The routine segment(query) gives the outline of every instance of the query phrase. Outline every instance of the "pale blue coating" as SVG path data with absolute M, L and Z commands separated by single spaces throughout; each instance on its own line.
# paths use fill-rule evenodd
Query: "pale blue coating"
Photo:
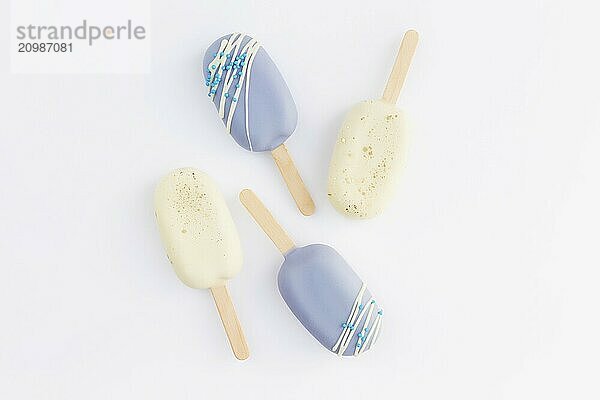
M 239 145 L 247 150 L 258 151 L 270 151 L 283 144 L 296 128 L 298 116 L 296 106 L 289 89 L 277 67 L 261 45 L 255 56 L 250 73 L 242 85 L 239 98 L 234 98 L 237 84 L 232 84 L 228 91 L 229 95 L 226 99 L 225 116 L 222 121 L 226 124 L 230 102 L 237 102 L 231 126 L 231 135 Z M 223 39 L 227 39 L 232 35 L 228 35 L 218 39 L 210 45 L 204 56 L 203 70 L 205 79 L 208 75 L 208 66 L 213 61 Z M 224 84 L 220 83 L 215 89 L 214 103 L 218 110 Z M 246 112 L 245 93 L 248 82 L 250 83 L 248 96 L 248 134 L 246 128 Z M 245 36 L 240 49 L 251 40 L 251 36 Z M 211 70 L 211 74 L 220 73 L 224 76 L 223 72 Z M 203 86 L 207 95 L 209 87 Z M 249 133 L 251 145 L 248 140 Z M 248 58 L 244 62 L 249 62 Z
M 313 244 L 307 246 L 293 249 L 285 255 L 285 260 L 278 273 L 278 284 L 280 292 L 291 311 L 311 334 L 324 346 L 331 351 L 342 331 L 342 324 L 346 323 L 362 284 L 361 280 L 339 253 L 329 246 L 322 244 Z M 362 330 L 367 315 L 355 328 L 352 339 L 344 353 L 346 356 L 354 354 L 358 336 Z M 372 297 L 367 287 L 362 298 L 362 304 L 367 308 Z M 377 314 L 378 306 L 374 311 L 369 325 L 371 326 Z M 369 350 L 370 344 L 364 350 Z

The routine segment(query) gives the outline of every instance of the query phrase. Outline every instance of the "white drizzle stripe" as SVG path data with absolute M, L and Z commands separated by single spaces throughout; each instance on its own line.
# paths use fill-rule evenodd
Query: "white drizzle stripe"
M 255 39 L 251 39 L 242 50 L 240 54 L 247 54 L 246 58 L 247 60 L 242 67 L 242 74 L 240 77 L 238 82 L 239 86 L 236 90 L 233 97 L 239 100 L 239 95 L 244 82 L 246 79 L 250 71 L 249 57 L 252 57 L 252 52 L 255 51 L 254 48 L 258 49 L 259 45 L 257 43 Z M 231 129 L 231 124 L 235 111 L 237 104 L 237 102 L 232 101 L 230 105 L 230 109 L 226 126 L 229 133 Z M 234 78 L 232 77 L 227 88 L 228 90 Z M 247 116 L 247 109 L 246 114 Z
M 244 38 L 240 35 L 236 37 L 233 33 L 228 42 L 226 40 L 227 45 L 224 51 L 222 50 L 218 57 L 222 53 L 225 55 L 219 58 L 219 63 L 217 66 L 216 71 L 225 64 L 227 64 L 227 55 L 231 53 L 231 58 L 235 59 L 238 55 L 238 51 L 243 39 Z M 228 93 L 234 76 L 238 68 L 234 67 L 233 69 L 226 70 L 227 74 L 223 80 L 224 82 L 219 103 L 219 116 L 224 119 L 225 116 L 225 105 L 226 101 L 225 94 Z M 233 105 L 230 108 L 229 113 L 231 113 Z M 243 49 L 241 53 L 243 53 Z
M 379 316 L 379 322 L 375 331 L 374 336 L 372 340 L 371 346 L 375 344 L 379 336 L 380 329 L 383 322 L 381 316 Z
M 375 318 L 374 322 L 367 336 L 358 350 L 357 356 L 358 355 L 359 355 L 366 350 L 369 346 L 369 342 L 371 341 L 373 334 L 376 329 L 378 322 L 378 318 Z
M 341 344 L 344 337 L 346 333 L 350 328 L 350 324 L 356 313 L 361 300 L 365 290 L 366 290 L 366 284 L 363 283 L 357 297 L 354 302 L 349 316 L 345 324 L 343 324 L 343 328 L 342 332 L 335 345 L 333 346 L 332 351 L 336 351 Z
M 251 70 L 252 64 L 260 45 L 255 39 L 251 38 L 242 49 L 241 47 L 242 43 L 247 36 L 239 33 L 234 33 L 227 39 L 223 39 L 213 60 L 208 66 L 209 75 L 206 80 L 209 97 L 214 100 L 217 89 L 222 83 L 221 93 L 219 101 L 219 115 L 222 119 L 225 118 L 225 111 L 226 103 L 229 97 L 229 90 L 237 77 L 239 78 L 236 85 L 236 89 L 230 102 L 227 114 L 226 128 L 228 133 L 231 133 L 231 127 L 232 121 L 243 85 L 246 80 L 248 81 L 244 95 L 245 106 L 246 110 L 245 115 L 246 133 L 250 151 L 252 148 L 248 125 L 248 97 L 249 77 Z
M 373 324 L 367 337 L 358 354 L 361 354 L 366 349 L 368 344 L 369 349 L 374 344 L 374 340 L 377 336 L 382 322 L 382 317 L 379 313 Z
M 250 82 L 250 71 L 252 67 L 253 63 L 255 57 L 258 52 L 259 45 L 257 44 L 256 52 L 253 52 L 249 61 L 248 66 L 248 74 L 245 93 L 245 100 L 244 98 L 245 104 L 245 120 L 246 134 L 249 145 L 250 151 L 253 151 L 249 130 L 249 121 L 248 123 L 249 115 L 248 97 Z
M 374 300 L 370 302 L 369 309 L 362 331 L 360 333 L 359 337 L 357 341 L 357 345 L 355 348 L 354 356 L 358 354 L 364 342 L 367 342 L 361 338 L 364 338 L 366 334 L 369 330 L 369 325 L 371 318 L 374 307 L 375 309 L 375 304 Z
M 344 355 L 343 354 L 350 343 L 352 339 L 352 334 L 354 331 L 360 324 L 364 315 L 367 310 L 367 308 L 363 306 L 362 310 L 358 316 L 351 324 L 352 324 L 351 328 L 347 331 L 346 336 L 342 341 L 342 345 L 339 352 L 340 355 Z M 360 310 L 360 305 L 359 308 Z
M 342 331 L 335 345 L 333 346 L 332 351 L 342 356 L 349 345 L 353 338 L 353 331 L 360 326 L 360 325 L 366 313 L 366 318 L 361 331 L 357 334 L 358 338 L 354 352 L 354 356 L 361 354 L 366 348 L 370 348 L 374 343 L 380 328 L 382 320 L 382 309 L 377 309 L 377 316 L 373 319 L 373 323 L 369 325 L 372 320 L 373 312 L 377 307 L 377 303 L 372 299 L 369 300 L 369 306 L 365 307 L 361 302 L 367 286 L 363 283 L 354 302 L 349 316 L 345 323 L 342 324 Z

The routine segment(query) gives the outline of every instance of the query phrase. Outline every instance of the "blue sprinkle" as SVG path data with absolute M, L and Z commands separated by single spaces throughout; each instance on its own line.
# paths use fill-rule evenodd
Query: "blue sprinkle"
M 379 315 L 383 315 L 383 311 L 381 310 L 379 310 L 378 313 Z
M 245 61 L 243 61 L 239 63 L 241 64 L 239 65 L 244 66 L 245 65 Z
M 229 66 L 228 64 L 225 68 L 226 70 L 230 70 L 231 68 L 230 64 Z
M 211 85 L 210 84 L 210 82 L 206 81 L 205 84 L 207 86 Z
M 238 99 L 235 97 L 233 97 L 232 101 L 235 102 L 237 102 Z
M 222 57 L 224 54 L 224 52 L 221 52 L 219 55 Z
M 371 300 L 371 304 L 375 304 L 375 300 Z
M 212 94 L 215 94 L 216 92 L 215 88 L 214 90 L 213 88 L 211 91 Z
M 348 326 L 347 323 L 343 323 L 342 326 L 344 328 L 346 328 Z
M 234 86 L 237 88 L 239 88 L 240 87 L 239 83 Z
M 229 93 L 225 93 L 225 97 L 228 98 L 229 97 Z
M 227 58 L 231 58 L 231 54 L 227 54 L 226 58 L 227 56 Z
M 360 338 L 364 337 L 363 336 L 363 334 L 362 333 L 358 333 L 357 337 L 358 336 Z
M 369 331 L 369 328 L 365 328 L 365 333 Z
M 363 304 L 359 304 L 359 310 L 362 310 L 363 308 Z
M 217 68 L 215 67 L 217 66 L 213 65 L 211 67 L 213 70 Z
M 213 57 L 216 57 L 217 55 L 217 53 L 215 53 L 214 52 Z
M 350 330 L 354 330 L 355 329 L 354 325 L 351 324 L 350 326 Z
M 360 348 L 361 346 L 360 342 L 359 344 L 358 342 L 356 345 L 357 348 Z

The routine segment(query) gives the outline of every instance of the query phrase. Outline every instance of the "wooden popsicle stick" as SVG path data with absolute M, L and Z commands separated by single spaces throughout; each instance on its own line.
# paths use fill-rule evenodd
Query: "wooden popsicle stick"
M 242 203 L 259 225 L 274 243 L 283 255 L 295 247 L 294 243 L 283 229 L 277 222 L 269 211 L 255 194 L 250 189 L 245 189 L 240 192 L 239 198 Z
M 383 95 L 383 100 L 395 104 L 402 88 L 413 56 L 415 52 L 418 41 L 418 33 L 413 30 L 408 30 L 405 34 L 402 41 L 391 73 L 386 85 Z
M 275 161 L 296 204 L 301 213 L 307 217 L 315 213 L 315 205 L 311 196 L 297 170 L 292 159 L 287 150 L 285 144 L 282 144 L 271 151 L 272 156 Z
M 209 288 L 210 289 L 229 341 L 233 352 L 236 358 L 243 361 L 249 357 L 249 350 L 243 331 L 236 314 L 234 306 L 232 302 L 226 286 Z

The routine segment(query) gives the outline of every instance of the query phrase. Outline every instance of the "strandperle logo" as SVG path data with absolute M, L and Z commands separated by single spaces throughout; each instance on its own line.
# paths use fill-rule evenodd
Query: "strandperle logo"
M 146 37 L 146 30 L 144 26 L 138 25 L 134 25 L 131 20 L 127 20 L 127 24 L 112 26 L 110 25 L 100 26 L 88 24 L 88 20 L 84 19 L 81 25 L 74 26 L 66 25 L 57 26 L 51 25 L 26 25 L 17 26 L 17 39 L 20 40 L 54 41 L 67 40 L 87 40 L 88 45 L 92 46 L 95 40 L 144 40 Z

